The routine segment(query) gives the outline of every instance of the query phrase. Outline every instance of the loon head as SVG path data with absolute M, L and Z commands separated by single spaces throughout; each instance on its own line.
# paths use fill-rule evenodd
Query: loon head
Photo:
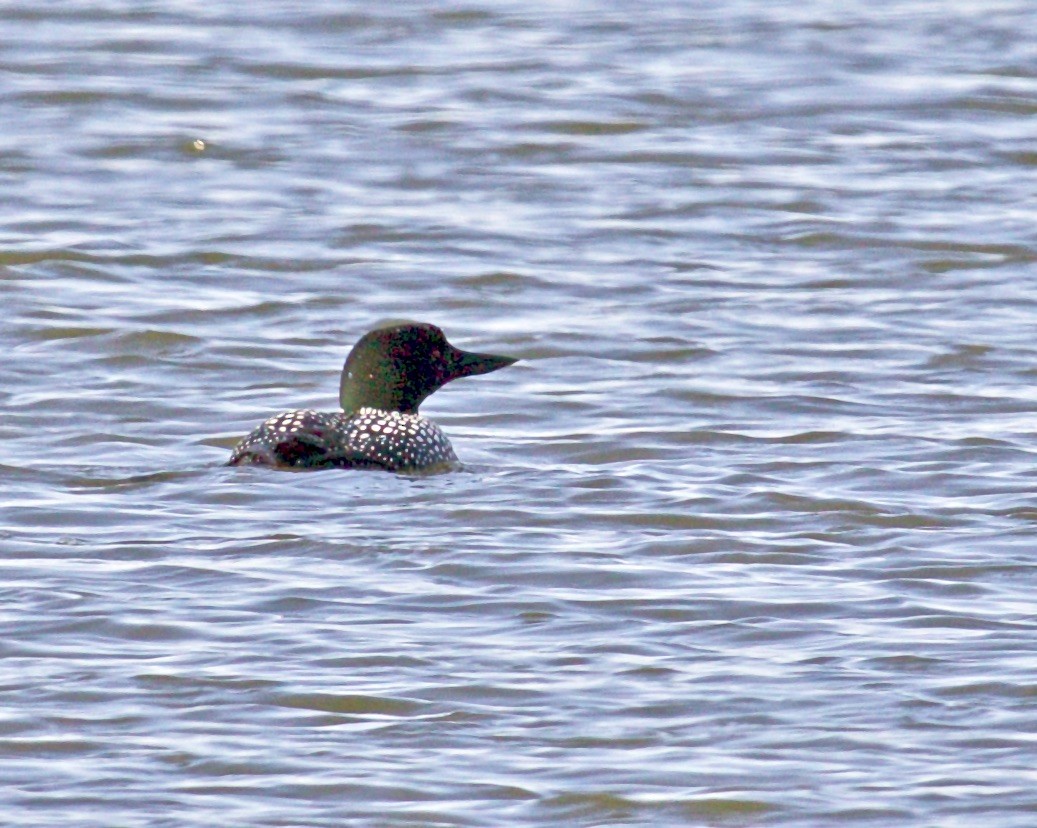
M 414 414 L 424 399 L 450 381 L 462 377 L 488 373 L 513 364 L 517 359 L 508 357 L 462 351 L 449 343 L 440 328 L 426 323 L 404 322 L 377 328 L 364 335 L 355 345 L 345 361 L 340 384 L 340 404 L 347 414 L 364 407 Z

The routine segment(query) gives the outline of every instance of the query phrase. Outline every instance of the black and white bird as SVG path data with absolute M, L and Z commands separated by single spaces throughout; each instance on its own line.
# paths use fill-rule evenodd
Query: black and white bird
M 514 358 L 462 351 L 449 343 L 441 329 L 431 324 L 406 322 L 377 328 L 362 336 L 345 360 L 340 387 L 341 411 L 296 410 L 270 417 L 239 442 L 227 464 L 232 465 L 263 465 L 285 468 L 340 468 L 381 469 L 403 473 L 447 470 L 459 464 L 450 442 L 437 425 L 418 413 L 418 407 L 427 397 L 453 379 L 492 372 L 517 362 Z

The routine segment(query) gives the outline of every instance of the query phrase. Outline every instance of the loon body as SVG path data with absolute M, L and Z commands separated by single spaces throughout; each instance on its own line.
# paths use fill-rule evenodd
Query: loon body
M 459 462 L 447 438 L 435 423 L 418 414 L 418 407 L 425 398 L 453 379 L 491 372 L 515 363 L 514 358 L 461 351 L 450 344 L 438 327 L 424 323 L 402 323 L 374 329 L 360 339 L 347 357 L 341 377 L 340 412 L 292 411 L 271 417 L 252 431 L 234 449 L 228 465 L 265 465 L 284 468 L 353 468 L 411 472 L 446 469 Z

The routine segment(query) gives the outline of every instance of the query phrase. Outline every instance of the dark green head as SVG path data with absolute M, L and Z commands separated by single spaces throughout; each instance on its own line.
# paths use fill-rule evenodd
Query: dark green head
M 508 357 L 466 352 L 452 346 L 438 327 L 424 323 L 399 323 L 375 329 L 364 335 L 353 348 L 345 361 L 340 386 L 340 402 L 344 412 L 351 413 L 363 407 L 414 413 L 425 398 L 451 380 L 462 377 L 487 373 L 510 365 L 518 360 Z

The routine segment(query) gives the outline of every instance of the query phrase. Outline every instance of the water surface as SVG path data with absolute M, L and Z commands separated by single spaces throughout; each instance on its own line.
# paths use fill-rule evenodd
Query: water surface
M 0 346 L 0 477 L 0 741 L 1 821 L 9 826 L 824 825 L 1031 827 L 1035 814 L 1035 389 L 1037 14 L 1028 2 L 655 3 L 497 4 L 252 3 L 239 9 L 191 2 L 34 4 L 13 0 L 0 16 Z M 333 408 L 345 352 L 375 322 L 404 316 L 439 323 L 458 346 L 521 357 L 512 369 L 451 384 L 422 407 L 450 436 L 466 470 L 423 479 L 359 472 L 284 473 L 222 466 L 234 442 L 267 415 L 295 407 Z

